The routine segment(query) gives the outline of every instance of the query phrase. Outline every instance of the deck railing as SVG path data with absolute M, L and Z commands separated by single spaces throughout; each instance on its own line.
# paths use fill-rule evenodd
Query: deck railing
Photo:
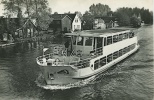
M 81 68 L 88 67 L 90 63 L 90 60 L 95 57 L 99 56 L 103 54 L 103 49 L 102 48 L 99 48 L 95 49 L 89 53 L 91 54 L 85 57 L 88 57 L 85 59 L 83 59 L 82 54 L 80 55 L 76 53 L 74 52 L 76 51 L 72 51 L 72 53 L 68 56 L 75 56 L 80 58 L 80 60 L 76 61 L 70 61 L 69 65 L 73 65 L 79 67 L 77 68 Z M 68 57 L 67 53 L 67 49 L 63 50 L 58 50 L 57 52 L 53 50 L 53 52 L 52 53 L 37 57 L 36 60 L 40 62 L 41 63 L 43 63 L 43 58 L 47 59 L 45 60 L 52 59 L 53 59 L 54 54 L 55 55 L 63 57 L 67 56 Z M 63 62 L 64 64 L 64 61 L 60 61 Z

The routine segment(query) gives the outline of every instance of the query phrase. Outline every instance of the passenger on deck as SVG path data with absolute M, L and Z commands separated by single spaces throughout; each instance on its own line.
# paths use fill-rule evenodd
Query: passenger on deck
M 64 45 L 65 45 L 65 48 L 68 49 L 69 47 L 69 41 L 67 40 Z
M 69 54 L 68 55 L 69 51 L 69 49 L 68 51 L 69 47 L 69 40 L 67 40 L 64 45 L 65 45 L 66 53 L 67 51 L 67 57 Z

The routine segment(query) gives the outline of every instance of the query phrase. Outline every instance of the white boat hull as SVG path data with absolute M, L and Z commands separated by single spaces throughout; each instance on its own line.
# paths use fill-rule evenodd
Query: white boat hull
M 81 80 L 92 76 L 95 75 L 99 74 L 105 71 L 112 66 L 116 64 L 129 56 L 134 53 L 139 49 L 139 45 L 137 45 L 134 49 L 125 54 L 118 58 L 103 66 L 95 70 L 93 70 L 90 66 L 85 68 L 77 69 L 75 69 L 68 65 L 69 66 L 49 66 L 51 65 L 45 66 L 40 66 L 40 68 L 43 74 L 45 80 L 47 84 L 54 84 L 54 85 L 56 84 L 61 85 L 68 84 L 72 84 Z M 61 70 L 63 70 L 65 71 L 59 74 L 57 72 L 63 71 Z

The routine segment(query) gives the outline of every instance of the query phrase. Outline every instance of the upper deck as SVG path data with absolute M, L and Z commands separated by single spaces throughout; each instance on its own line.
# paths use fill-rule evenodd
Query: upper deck
M 105 37 L 117 34 L 128 32 L 135 30 L 135 28 L 130 28 L 122 27 L 118 27 L 120 28 L 115 28 L 103 30 L 87 30 L 79 32 L 67 33 L 64 34 L 67 36 L 75 36 L 90 37 Z

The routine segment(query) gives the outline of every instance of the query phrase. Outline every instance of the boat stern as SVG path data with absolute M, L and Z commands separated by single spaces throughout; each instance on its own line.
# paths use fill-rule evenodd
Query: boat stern
M 40 68 L 43 74 L 45 80 L 47 84 L 51 84 L 54 85 L 59 84 L 57 85 L 70 84 L 78 81 L 77 79 L 73 79 L 73 76 L 76 75 L 77 71 L 71 67 L 69 66 L 40 66 Z

